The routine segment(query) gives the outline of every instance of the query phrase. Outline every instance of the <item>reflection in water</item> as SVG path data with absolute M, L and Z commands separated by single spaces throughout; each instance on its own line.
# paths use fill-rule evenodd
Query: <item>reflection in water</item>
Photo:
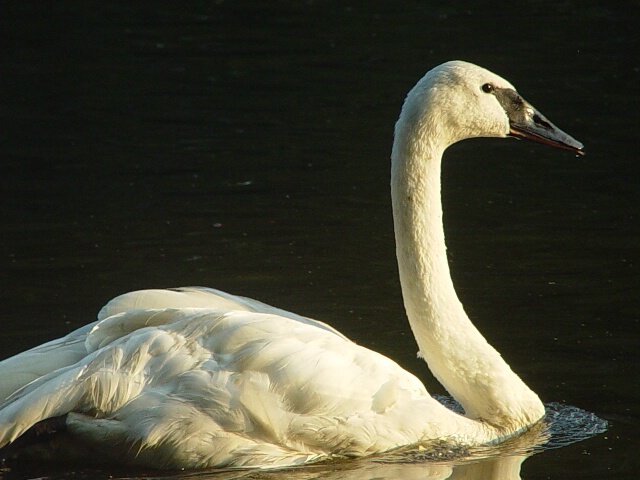
M 585 440 L 606 430 L 607 422 L 586 411 L 575 407 L 555 403 L 546 405 L 547 413 L 546 419 L 523 434 L 498 445 L 463 449 L 458 449 L 438 443 L 418 449 L 401 450 L 380 456 L 280 470 L 244 471 L 232 470 L 208 474 L 198 473 L 163 478 L 163 480 L 175 479 L 186 480 L 286 479 L 291 480 L 325 479 L 356 480 L 377 479 L 468 480 L 519 480 L 522 463 L 533 454 L 552 448 L 556 448 Z M 456 408 L 454 401 L 447 397 L 438 397 L 449 406 Z
M 474 462 L 456 464 L 451 462 L 410 464 L 387 464 L 379 462 L 358 463 L 345 466 L 344 464 L 314 468 L 293 469 L 286 471 L 237 472 L 230 471 L 222 474 L 206 475 L 198 474 L 176 477 L 182 480 L 190 479 L 197 480 L 276 479 L 295 480 L 324 479 L 357 480 L 377 479 L 382 480 L 408 479 L 435 480 L 445 479 L 488 480 L 515 480 L 520 479 L 520 468 L 527 455 L 518 455 L 490 459 Z

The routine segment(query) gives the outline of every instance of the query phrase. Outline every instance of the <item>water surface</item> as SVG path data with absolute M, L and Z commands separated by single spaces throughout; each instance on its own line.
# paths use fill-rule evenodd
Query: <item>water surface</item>
M 576 405 L 611 421 L 610 431 L 588 441 L 533 456 L 522 464 L 522 478 L 635 478 L 638 444 L 640 339 L 638 286 L 640 195 L 637 160 L 640 64 L 637 2 L 529 2 L 519 10 L 500 3 L 392 2 L 196 2 L 153 5 L 62 1 L 43 9 L 21 2 L 3 3 L 0 190 L 3 200 L 1 224 L 0 356 L 4 357 L 63 334 L 93 319 L 101 305 L 116 294 L 139 288 L 206 285 L 249 296 L 329 322 L 361 344 L 388 355 L 419 376 L 433 393 L 444 393 L 419 360 L 403 311 L 395 263 L 388 183 L 392 129 L 407 90 L 432 66 L 455 57 L 478 63 L 506 77 L 551 120 L 587 145 L 585 158 L 515 140 L 473 140 L 451 147 L 444 168 L 445 220 L 452 272 L 460 297 L 478 327 L 544 401 Z M 428 467 L 397 466 L 408 478 L 410 468 L 426 477 Z

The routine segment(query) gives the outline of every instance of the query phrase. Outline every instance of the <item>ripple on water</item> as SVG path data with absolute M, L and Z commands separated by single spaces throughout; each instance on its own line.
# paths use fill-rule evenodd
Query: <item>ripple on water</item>
M 560 448 L 583 441 L 606 431 L 608 427 L 608 422 L 589 412 L 574 406 L 554 402 L 545 404 L 546 414 L 544 420 L 535 425 L 526 432 L 495 445 L 487 445 L 476 447 L 470 447 L 441 440 L 431 442 L 407 449 L 400 449 L 390 454 L 385 454 L 378 459 L 382 462 L 398 462 L 403 463 L 445 461 L 471 461 L 494 456 L 515 455 L 530 455 L 547 450 Z M 464 410 L 453 398 L 444 396 L 434 396 L 437 400 L 453 411 L 463 414 Z

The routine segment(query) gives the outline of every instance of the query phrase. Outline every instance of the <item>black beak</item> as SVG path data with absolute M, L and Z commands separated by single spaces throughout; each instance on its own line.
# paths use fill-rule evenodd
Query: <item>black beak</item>
M 528 139 L 540 143 L 554 147 L 572 151 L 580 155 L 584 155 L 584 145 L 557 127 L 512 89 L 496 89 L 495 94 L 502 106 L 504 107 L 509 119 L 510 127 L 510 136 Z

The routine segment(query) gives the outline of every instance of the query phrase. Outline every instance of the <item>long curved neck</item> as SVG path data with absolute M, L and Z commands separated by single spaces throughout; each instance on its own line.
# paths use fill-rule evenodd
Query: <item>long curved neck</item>
M 544 408 L 537 396 L 515 375 L 496 350 L 490 346 L 468 318 L 456 294 L 451 278 L 447 259 L 442 217 L 441 190 L 441 159 L 448 142 L 438 142 L 435 127 L 428 124 L 417 125 L 404 121 L 402 116 L 397 125 L 392 158 L 392 178 L 391 185 L 397 254 L 402 291 L 407 315 L 422 356 L 435 376 L 463 407 L 469 417 L 482 420 L 506 434 L 513 433 L 540 419 L 544 414 Z

